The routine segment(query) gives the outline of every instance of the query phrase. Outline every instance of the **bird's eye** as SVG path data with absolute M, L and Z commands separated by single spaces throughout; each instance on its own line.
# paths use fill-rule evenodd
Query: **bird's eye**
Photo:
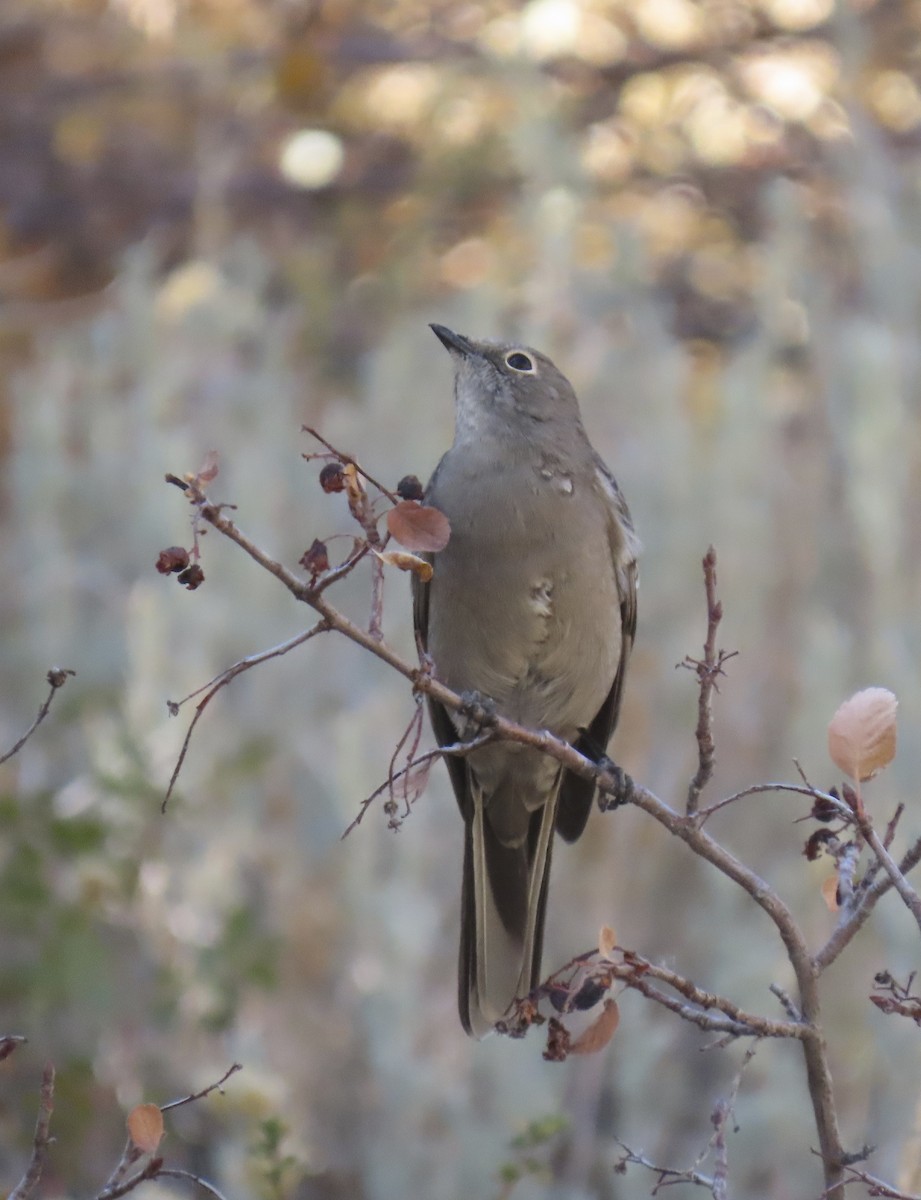
M 517 351 L 508 355 L 505 360 L 507 365 L 516 371 L 524 373 L 534 372 L 534 365 L 530 357 L 523 353 Z

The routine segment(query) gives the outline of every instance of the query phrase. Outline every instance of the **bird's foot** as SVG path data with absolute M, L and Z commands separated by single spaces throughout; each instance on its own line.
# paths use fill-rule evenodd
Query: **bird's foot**
M 599 787 L 598 796 L 598 803 L 601 811 L 608 811 L 620 807 L 629 802 L 635 789 L 635 783 L 629 775 L 606 755 L 601 755 L 597 760 L 597 765 L 604 773 L 605 778 Z
M 461 733 L 463 740 L 470 740 L 494 725 L 498 714 L 495 702 L 490 698 L 475 690 L 461 692 L 460 697 L 462 704 L 458 711 L 458 715 L 464 718 L 465 723 Z

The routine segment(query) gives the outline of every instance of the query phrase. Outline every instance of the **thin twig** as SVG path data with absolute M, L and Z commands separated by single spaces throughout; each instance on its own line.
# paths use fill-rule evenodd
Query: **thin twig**
M 302 427 L 302 431 L 312 436 L 340 461 L 344 463 L 353 465 L 358 472 L 370 483 L 395 504 L 399 503 L 399 497 L 388 489 L 367 472 L 355 458 L 341 451 L 335 447 L 324 438 L 313 428 L 306 425 Z
M 843 802 L 830 794 L 808 785 L 802 785 L 783 782 L 768 782 L 747 787 L 700 810 L 695 814 L 699 825 L 705 823 L 712 815 L 744 798 L 769 792 L 790 793 L 824 801 L 835 808 L 843 818 L 853 818 L 852 810 Z
M 111 1183 L 98 1193 L 94 1200 L 116 1200 L 132 1191 L 144 1182 L 157 1178 L 161 1174 L 163 1161 L 159 1156 L 152 1159 L 139 1171 L 130 1177 Z
M 170 1169 L 164 1168 L 159 1171 L 157 1178 L 170 1178 L 183 1179 L 192 1182 L 218 1200 L 225 1200 L 224 1195 L 212 1184 L 201 1177 L 186 1170 L 172 1168 Z
M 615 1165 L 615 1171 L 624 1172 L 627 1165 L 640 1165 L 659 1176 L 651 1194 L 656 1196 L 660 1189 L 679 1183 L 689 1183 L 709 1190 L 714 1200 L 728 1200 L 728 1144 L 726 1136 L 727 1127 L 732 1119 L 744 1071 L 756 1052 L 758 1043 L 754 1042 L 746 1051 L 727 1096 L 717 1101 L 711 1114 L 711 1122 L 715 1128 L 706 1145 L 690 1168 L 684 1169 L 667 1167 L 654 1163 L 643 1154 L 634 1152 L 622 1142 L 617 1142 L 625 1152 Z M 700 1171 L 700 1167 L 712 1152 L 715 1166 L 713 1176 L 707 1176 Z
M 124 1181 L 129 1169 L 144 1156 L 144 1152 L 129 1138 L 119 1161 L 106 1183 L 100 1196 L 109 1200 L 113 1196 L 126 1194 L 114 1190 Z M 215 1091 L 220 1091 L 223 1095 L 223 1085 L 231 1076 L 242 1069 L 242 1065 L 235 1062 L 228 1068 L 220 1079 L 197 1092 L 160 1106 L 160 1112 L 164 1113 L 202 1099 Z M 153 1176 L 134 1176 L 133 1187 Z
M 864 891 L 852 912 L 841 911 L 838 923 L 826 942 L 812 957 L 816 972 L 820 973 L 833 963 L 866 921 L 878 902 L 893 886 L 892 878 L 883 873 L 873 880 L 873 884 Z M 921 862 L 921 838 L 919 838 L 899 861 L 898 870 L 903 877 Z
M 921 1200 L 921 1195 L 904 1191 L 867 1172 L 859 1170 L 851 1166 L 846 1166 L 847 1176 L 844 1181 L 845 1186 L 855 1183 L 861 1183 L 867 1187 L 869 1196 L 883 1198 L 883 1200 Z M 819 1200 L 825 1200 L 830 1194 L 827 1190 L 820 1195 Z
M 391 775 L 368 796 L 361 803 L 359 813 L 349 825 L 341 836 L 341 840 L 348 836 L 361 822 L 367 810 L 376 799 L 401 779 L 418 768 L 445 756 L 463 757 L 494 739 L 490 730 L 468 741 L 455 743 L 433 749 L 415 758 L 402 769 Z
M 220 1091 L 223 1095 L 223 1086 L 232 1075 L 243 1069 L 242 1064 L 234 1062 L 225 1072 L 219 1080 L 194 1093 L 160 1106 L 160 1111 L 164 1113 L 200 1100 L 206 1097 L 214 1091 Z
M 624 968 L 615 967 L 615 976 L 628 986 L 637 990 L 681 1016 L 707 1030 L 732 1033 L 739 1036 L 801 1039 L 808 1034 L 802 1020 L 778 1021 L 756 1014 L 748 1013 L 726 998 L 704 990 L 670 969 L 654 964 L 630 951 L 625 957 Z M 683 1005 L 646 983 L 646 979 L 654 979 L 666 984 L 692 1003 L 694 1008 Z M 711 1017 L 706 1010 L 716 1010 L 729 1020 Z
M 912 914 L 921 931 L 921 897 L 908 882 L 901 870 L 880 839 L 868 817 L 859 812 L 858 819 L 860 831 L 871 848 L 906 906 Z
M 161 812 L 165 813 L 187 754 L 194 731 L 206 708 L 215 695 L 240 674 L 262 663 L 285 654 L 327 629 L 325 621 L 321 620 L 310 629 L 270 649 L 247 657 L 234 664 L 212 680 L 178 702 L 167 702 L 172 715 L 176 715 L 181 705 L 208 689 L 206 694 L 196 707 L 196 711 L 187 731 L 161 805 Z
M 624 1153 L 615 1165 L 615 1170 L 622 1173 L 628 1164 L 642 1166 L 658 1176 L 657 1181 L 650 1194 L 656 1196 L 662 1187 L 680 1183 L 688 1183 L 704 1188 L 713 1193 L 714 1180 L 693 1168 L 685 1170 L 667 1167 L 654 1163 L 641 1152 L 634 1152 L 624 1143 L 617 1140 Z
M 698 766 L 688 788 L 686 812 L 689 816 L 696 812 L 701 793 L 712 777 L 715 753 L 712 725 L 712 700 L 714 690 L 718 690 L 717 681 L 725 662 L 735 654 L 716 649 L 717 632 L 722 616 L 722 605 L 716 594 L 717 578 L 716 570 L 717 559 L 714 547 L 710 546 L 702 562 L 704 573 L 708 620 L 703 660 L 687 657 L 681 665 L 695 671 L 699 682 L 697 726 L 695 732 L 698 748 Z
M 9 751 L 0 756 L 0 764 L 5 762 L 19 752 L 47 716 L 56 693 L 64 684 L 67 678 L 76 675 L 75 670 L 64 668 L 53 668 L 48 671 L 46 678 L 50 688 L 49 694 L 38 710 L 36 717 L 30 726 Z
M 39 1112 L 34 1132 L 32 1154 L 29 1163 L 21 1180 L 9 1194 L 8 1200 L 28 1200 L 32 1195 L 40 1180 L 48 1148 L 53 1140 L 50 1135 L 50 1122 L 53 1109 L 55 1073 L 53 1065 L 49 1063 L 44 1067 L 40 1092 Z
M 781 986 L 772 982 L 769 986 L 769 990 L 779 1001 L 790 1020 L 798 1023 L 802 1021 L 802 1014 L 789 995 Z

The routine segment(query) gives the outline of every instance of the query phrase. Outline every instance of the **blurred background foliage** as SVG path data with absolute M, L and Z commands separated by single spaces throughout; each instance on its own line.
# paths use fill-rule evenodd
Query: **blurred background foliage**
M 711 540 L 719 549 L 725 647 L 739 650 L 718 702 L 718 791 L 791 774 L 794 753 L 818 783 L 832 784 L 824 726 L 840 700 L 858 685 L 885 684 L 900 695 L 903 738 L 897 765 L 871 788 L 881 818 L 905 799 L 904 838 L 919 833 L 915 782 L 921 770 L 921 420 L 918 324 L 921 313 L 921 4 L 914 0 L 493 0 L 426 4 L 412 0 L 7 0 L 0 8 L 0 621 L 0 743 L 10 745 L 32 717 L 52 663 L 77 669 L 36 738 L 0 771 L 0 1026 L 31 1041 L 0 1067 L 0 1178 L 13 1183 L 28 1153 L 42 1060 L 54 1059 L 60 1077 L 49 1196 L 98 1189 L 123 1145 L 123 1113 L 140 1099 L 165 1102 L 244 1064 L 225 1094 L 176 1112 L 166 1152 L 240 1197 L 642 1196 L 653 1181 L 612 1173 L 617 1137 L 676 1166 L 692 1160 L 709 1137 L 712 1102 L 728 1089 L 740 1050 L 699 1052 L 706 1039 L 629 996 L 610 1051 L 563 1067 L 542 1063 L 539 1040 L 467 1042 L 454 1015 L 460 823 L 440 772 L 397 838 L 376 812 L 343 843 L 339 836 L 383 773 L 413 701 L 369 656 L 327 639 L 237 680 L 208 710 L 168 815 L 158 809 L 189 715 L 170 721 L 165 708 L 238 658 L 298 632 L 306 616 L 232 547 L 205 539 L 206 586 L 190 595 L 152 569 L 160 547 L 190 540 L 183 500 L 161 481 L 221 452 L 216 498 L 236 502 L 245 530 L 292 565 L 315 537 L 349 529 L 340 499 L 320 493 L 299 426 L 309 420 L 388 481 L 429 471 L 451 438 L 450 367 L 425 325 L 435 319 L 476 336 L 520 337 L 552 354 L 577 387 L 593 439 L 620 478 L 644 542 L 640 628 L 616 756 L 639 779 L 677 804 L 693 766 L 694 684 L 673 665 L 700 647 L 705 627 L 699 560 Z M 790 978 L 773 933 L 748 902 L 633 812 L 616 812 L 556 861 L 546 969 L 593 945 L 600 927 L 749 1007 L 773 1011 L 766 984 Z M 909 972 L 920 960 L 909 917 L 890 898 L 824 986 L 847 1145 L 877 1144 L 874 1170 L 917 1187 L 918 1037 L 866 1002 L 874 971 Z M 734 1195 L 782 1200 L 820 1191 L 797 1049 L 764 1045 L 746 1075 L 730 1152 Z M 722 815 L 714 832 L 786 892 L 816 942 L 832 927 L 819 892 L 830 865 L 805 863 L 792 800 L 763 797 Z M 411 654 L 406 580 L 388 580 L 387 636 Z M 368 580 L 353 580 L 342 603 L 364 618 Z

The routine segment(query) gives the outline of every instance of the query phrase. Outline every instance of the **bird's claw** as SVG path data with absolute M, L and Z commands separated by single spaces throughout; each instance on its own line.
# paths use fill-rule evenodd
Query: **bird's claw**
M 597 766 L 611 779 L 611 786 L 599 788 L 598 797 L 598 803 L 601 811 L 607 811 L 620 807 L 629 802 L 635 788 L 634 781 L 625 771 L 606 755 L 602 755 L 597 760 Z
M 475 690 L 461 692 L 460 697 L 462 703 L 457 713 L 466 720 L 462 735 L 465 740 L 469 740 L 477 736 L 486 729 L 494 725 L 498 714 L 496 704 L 490 697 L 486 696 Z

